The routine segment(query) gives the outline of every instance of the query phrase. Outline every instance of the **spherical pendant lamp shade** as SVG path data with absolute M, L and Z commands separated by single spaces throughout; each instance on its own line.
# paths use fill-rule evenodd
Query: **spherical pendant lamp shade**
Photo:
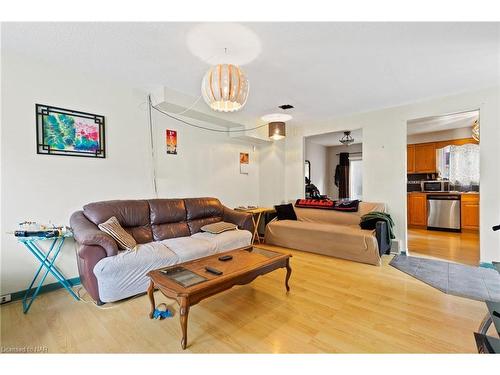
M 248 98 L 249 86 L 248 80 L 244 72 L 238 66 L 229 64 L 220 64 L 210 68 L 206 73 L 202 82 L 202 94 L 205 101 L 213 110 L 223 112 L 232 112 L 240 110 L 245 104 Z

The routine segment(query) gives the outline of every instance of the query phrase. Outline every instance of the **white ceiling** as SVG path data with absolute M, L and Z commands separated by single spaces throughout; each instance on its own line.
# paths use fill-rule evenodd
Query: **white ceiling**
M 222 25 L 223 32 L 211 34 L 214 40 L 211 45 L 205 44 L 203 51 L 193 52 L 192 44 L 202 40 L 191 33 L 200 25 L 193 23 L 107 23 L 2 23 L 2 52 L 13 51 L 33 59 L 123 81 L 136 87 L 165 86 L 195 98 L 199 96 L 201 80 L 209 64 L 201 59 L 212 49 L 215 57 L 231 39 L 231 49 L 228 56 L 251 48 L 255 55 L 252 61 L 243 66 L 250 80 L 250 95 L 246 106 L 240 114 L 215 114 L 228 119 L 256 119 L 266 113 L 275 112 L 278 105 L 288 103 L 294 105 L 292 122 L 303 123 L 380 108 L 394 106 L 427 98 L 496 85 L 499 81 L 499 46 L 498 23 L 245 23 L 242 31 L 233 33 L 231 24 Z
M 307 141 L 325 146 L 343 146 L 339 141 L 344 135 L 343 131 L 338 132 L 334 132 L 316 135 L 307 137 Z M 354 140 L 354 144 L 362 143 L 362 129 L 357 129 L 350 132 Z
M 472 127 L 474 121 L 479 119 L 479 111 L 471 111 L 467 112 L 464 112 L 439 116 L 435 116 L 417 119 L 408 121 L 407 132 L 408 135 L 427 133 L 461 128 Z

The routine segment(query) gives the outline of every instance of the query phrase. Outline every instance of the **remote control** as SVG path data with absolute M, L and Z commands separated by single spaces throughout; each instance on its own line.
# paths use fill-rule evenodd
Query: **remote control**
M 221 261 L 227 261 L 232 259 L 233 258 L 232 255 L 226 255 L 219 257 L 218 260 Z
M 207 266 L 206 268 L 205 266 L 205 270 L 210 273 L 217 275 L 222 275 L 223 273 L 223 272 L 211 267 Z

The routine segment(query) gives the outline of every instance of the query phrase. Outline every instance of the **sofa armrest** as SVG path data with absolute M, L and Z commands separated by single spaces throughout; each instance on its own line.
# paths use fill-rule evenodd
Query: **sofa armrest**
M 247 230 L 253 233 L 254 227 L 252 214 L 238 211 L 229 208 L 224 206 L 223 209 L 223 221 L 229 222 L 237 225 L 241 229 Z
M 78 211 L 73 213 L 70 219 L 70 224 L 72 228 L 74 237 L 77 242 L 82 245 L 93 246 L 99 246 L 103 248 L 107 256 L 115 256 L 118 252 L 118 247 L 116 241 L 109 235 L 99 230 L 97 226 L 86 218 L 82 211 Z
M 375 233 L 378 245 L 379 250 L 379 254 L 381 255 L 390 253 L 391 246 L 391 242 L 389 236 L 387 225 L 388 224 L 384 221 L 378 221 L 377 223 L 376 221 Z

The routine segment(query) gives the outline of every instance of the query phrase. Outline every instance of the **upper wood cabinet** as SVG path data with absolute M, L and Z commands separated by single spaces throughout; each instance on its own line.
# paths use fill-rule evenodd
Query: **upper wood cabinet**
M 407 148 L 407 173 L 415 173 L 415 145 L 408 145 Z
M 462 138 L 460 139 L 448 140 L 444 141 L 440 141 L 435 143 L 435 148 L 438 149 L 451 145 L 460 146 L 466 144 L 478 144 L 480 143 L 472 138 Z
M 415 144 L 415 154 L 414 158 L 415 160 L 414 173 L 432 173 L 436 172 L 436 152 L 435 143 L 426 143 L 422 144 Z

